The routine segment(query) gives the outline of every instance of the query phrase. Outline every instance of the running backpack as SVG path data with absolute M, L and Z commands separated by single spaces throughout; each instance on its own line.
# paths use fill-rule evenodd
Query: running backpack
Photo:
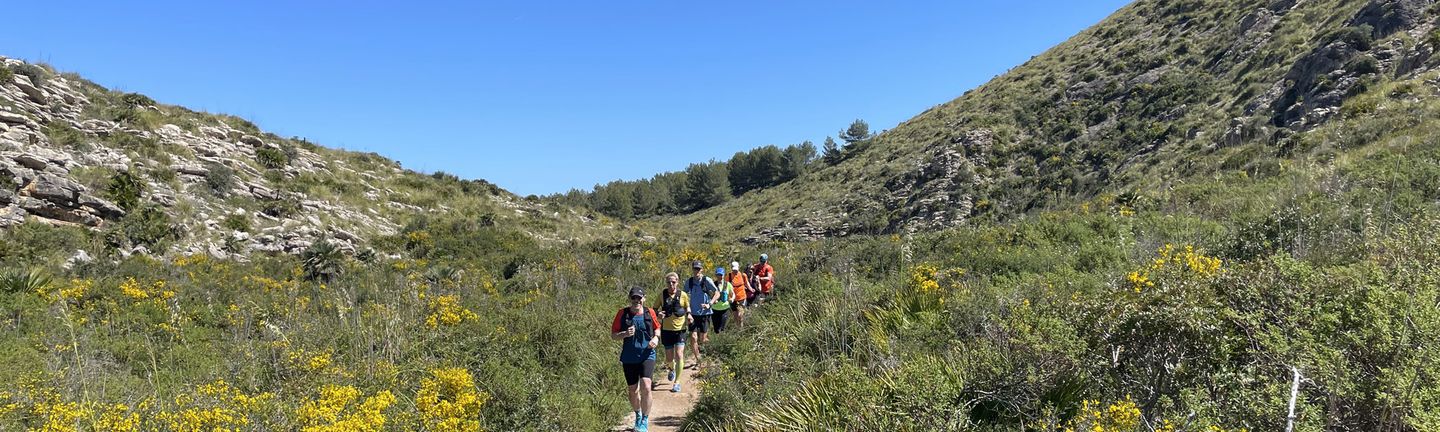
M 680 295 L 677 295 L 672 298 L 667 296 L 662 307 L 667 316 L 676 317 L 685 315 L 686 311 L 682 304 Z
M 703 293 L 708 296 L 714 296 L 716 293 L 716 286 L 712 280 L 708 277 L 702 277 L 699 282 L 695 282 L 696 278 L 693 277 L 686 280 L 686 293 L 692 292 L 692 287 L 694 283 L 698 283 Z M 706 281 L 710 281 L 709 287 L 706 287 Z M 694 301 L 693 297 L 691 300 Z
M 642 306 L 642 314 L 644 319 L 645 327 L 644 329 L 637 329 L 636 336 L 646 335 L 645 339 L 649 339 L 649 332 L 652 332 L 655 327 L 655 323 L 652 319 L 653 315 L 648 307 Z M 626 307 L 621 310 L 622 321 L 621 321 L 622 325 L 630 325 L 631 320 L 634 316 L 630 307 Z

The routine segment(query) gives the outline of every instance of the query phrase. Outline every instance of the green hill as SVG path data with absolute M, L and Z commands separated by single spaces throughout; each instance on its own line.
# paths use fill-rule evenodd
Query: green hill
M 788 291 L 755 318 L 756 334 L 717 339 L 723 385 L 709 388 L 688 419 L 694 430 L 1217 430 L 1284 430 L 1294 370 L 1301 373 L 1294 430 L 1431 430 L 1439 427 L 1440 351 L 1424 341 L 1439 337 L 1434 234 L 1440 214 L 1440 127 L 1437 12 L 1431 1 L 1137 1 L 1082 33 L 992 81 L 847 150 L 844 161 L 701 211 L 642 222 L 704 238 L 748 238 L 771 250 Z
M 702 393 L 683 430 L 1283 431 L 1295 372 L 1300 372 L 1294 422 L 1297 431 L 1440 430 L 1440 243 L 1440 76 L 1438 8 L 1423 0 L 1140 1 L 979 88 L 871 138 L 857 133 L 843 150 L 814 160 L 815 146 L 765 147 L 737 157 L 745 171 L 733 177 L 732 162 L 696 163 L 689 171 L 551 199 L 522 199 L 482 181 L 408 171 L 391 161 L 265 133 L 242 119 L 170 106 L 10 58 L 0 63 L 0 365 L 0 428 L 64 430 L 602 430 L 627 413 L 614 344 L 603 331 L 629 286 L 659 287 L 661 275 L 699 259 L 707 268 L 770 253 L 778 276 L 777 299 L 752 312 L 745 329 L 717 335 L 707 349 Z
M 666 228 L 701 227 L 703 235 L 758 235 L 757 239 L 794 239 L 846 234 L 924 231 L 962 225 L 972 221 L 1005 221 L 1046 209 L 1071 208 L 1102 193 L 1183 208 L 1172 194 L 1176 187 L 1242 173 L 1253 179 L 1309 174 L 1332 168 L 1347 155 L 1369 153 L 1363 148 L 1407 128 L 1423 128 L 1413 110 L 1428 108 L 1433 89 L 1434 10 L 1427 1 L 1214 1 L 1192 0 L 1132 3 L 1099 24 L 956 99 L 937 106 L 869 140 L 852 145 L 843 163 L 814 170 L 795 181 L 744 195 L 717 207 L 661 222 Z M 1332 136 L 1342 127 L 1356 132 L 1339 140 Z

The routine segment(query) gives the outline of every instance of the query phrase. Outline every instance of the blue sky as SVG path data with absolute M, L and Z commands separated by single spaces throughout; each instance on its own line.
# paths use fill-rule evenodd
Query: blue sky
M 482 2 L 262 1 L 228 2 L 195 1 L 107 2 L 27 1 L 4 6 L 9 18 L 0 30 L 0 55 L 42 61 L 116 89 L 143 93 L 165 103 L 242 116 L 281 136 L 301 136 L 330 147 L 377 152 L 423 172 L 443 170 L 468 178 L 485 178 L 521 195 L 560 192 L 614 180 L 642 178 L 762 145 L 821 141 L 859 117 L 881 130 L 955 97 L 1094 24 L 1127 2 L 1110 0 L 954 1 L 877 2 L 841 1 L 504 1 Z

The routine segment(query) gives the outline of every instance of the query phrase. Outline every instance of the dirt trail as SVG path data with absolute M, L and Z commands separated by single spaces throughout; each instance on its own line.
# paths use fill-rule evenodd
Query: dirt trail
M 695 380 L 695 370 L 687 369 L 683 371 L 680 381 L 682 385 L 682 393 L 671 393 L 672 382 L 668 378 L 667 373 L 657 368 L 651 393 L 652 405 L 650 420 L 649 432 L 669 432 L 678 430 L 684 417 L 695 403 L 700 394 L 699 387 L 702 383 Z M 633 414 L 626 414 L 618 426 L 610 430 L 616 432 L 633 430 Z M 621 391 L 619 397 L 625 397 Z

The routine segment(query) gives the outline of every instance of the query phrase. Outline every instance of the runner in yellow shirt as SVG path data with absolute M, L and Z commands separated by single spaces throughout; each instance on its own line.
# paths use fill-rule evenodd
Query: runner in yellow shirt
M 679 282 L 678 274 L 672 272 L 665 275 L 667 287 L 663 290 L 655 308 L 659 312 L 662 321 L 661 326 L 660 342 L 665 351 L 665 365 L 670 368 L 668 377 L 672 384 L 671 392 L 681 392 L 680 372 L 684 367 L 684 353 L 686 333 L 691 320 L 689 298 L 688 294 L 678 288 Z

